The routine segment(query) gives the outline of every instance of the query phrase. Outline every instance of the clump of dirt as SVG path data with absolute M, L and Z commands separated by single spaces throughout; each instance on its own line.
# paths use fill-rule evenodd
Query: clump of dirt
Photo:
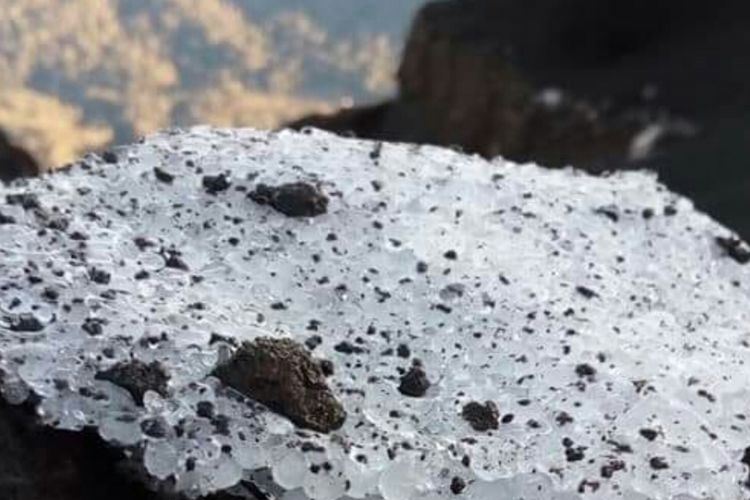
M 259 184 L 249 195 L 252 200 L 262 205 L 268 204 L 279 212 L 290 217 L 313 217 L 327 213 L 329 199 L 320 189 L 310 184 L 302 182 L 294 182 L 274 187 L 263 184 Z
M 424 396 L 431 385 L 431 384 L 424 370 L 420 365 L 416 364 L 407 372 L 401 377 L 399 387 L 399 392 L 410 397 L 420 398 Z
M 488 401 L 483 404 L 476 402 L 471 402 L 465 405 L 462 412 L 462 416 L 471 426 L 476 432 L 485 432 L 491 430 L 498 430 L 498 424 L 499 412 L 495 402 Z
M 716 237 L 715 240 L 727 256 L 731 258 L 740 264 L 745 264 L 750 263 L 750 247 L 741 240 L 733 237 Z
M 216 369 L 214 375 L 224 383 L 250 398 L 262 403 L 274 411 L 288 418 L 299 427 L 327 433 L 340 428 L 346 419 L 346 413 L 343 407 L 336 399 L 326 382 L 326 376 L 320 365 L 302 345 L 290 339 L 276 339 L 263 337 L 250 342 L 243 343 L 233 357 Z
M 119 363 L 107 370 L 97 373 L 96 379 L 108 381 L 125 389 L 130 393 L 138 404 L 142 405 L 145 393 L 149 390 L 155 391 L 165 397 L 168 391 L 167 386 L 169 378 L 161 364 L 157 362 L 146 364 L 137 360 L 124 363 Z

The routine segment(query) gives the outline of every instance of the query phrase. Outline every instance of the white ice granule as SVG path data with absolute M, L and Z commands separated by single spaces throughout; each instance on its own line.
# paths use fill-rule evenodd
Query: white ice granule
M 750 362 L 749 253 L 729 232 L 642 172 L 593 177 L 578 172 L 484 160 L 443 149 L 340 139 L 328 134 L 198 128 L 157 134 L 102 159 L 92 155 L 63 172 L 0 189 L 0 359 L 3 397 L 17 404 L 34 392 L 41 418 L 50 426 L 72 430 L 93 426 L 106 441 L 129 448 L 153 478 L 195 497 L 249 480 L 289 499 L 383 498 L 393 500 L 463 497 L 472 499 L 679 498 L 747 499 L 750 437 Z M 233 340 L 288 336 L 313 348 L 314 357 L 334 362 L 329 384 L 348 414 L 343 428 L 324 435 L 298 428 L 286 418 L 240 396 L 210 375 L 219 362 L 233 354 Z M 330 198 L 326 213 L 310 218 L 290 217 L 247 196 L 261 184 L 276 186 L 295 181 L 317 186 Z M 410 388 L 418 397 L 404 395 L 403 378 L 415 366 Z

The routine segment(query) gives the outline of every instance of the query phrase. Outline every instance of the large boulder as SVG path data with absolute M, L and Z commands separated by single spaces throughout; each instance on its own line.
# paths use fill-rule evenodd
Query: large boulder
M 164 498 L 169 495 L 332 500 L 354 498 L 397 500 L 452 498 L 459 494 L 478 500 L 501 498 L 747 498 L 750 455 L 748 420 L 750 247 L 644 172 L 595 177 L 570 169 L 553 170 L 465 155 L 446 149 L 342 139 L 330 134 L 199 128 L 161 133 L 101 157 L 92 155 L 62 171 L 0 189 L 0 393 L 8 403 L 37 416 L 23 423 L 64 433 L 71 446 L 106 446 L 107 453 L 57 453 L 59 444 L 5 428 L 8 406 L 0 407 L 0 433 L 6 454 L 28 453 L 32 465 L 51 448 L 62 478 L 46 477 L 47 466 L 34 467 L 40 484 L 65 485 L 82 470 L 101 481 L 124 470 Z

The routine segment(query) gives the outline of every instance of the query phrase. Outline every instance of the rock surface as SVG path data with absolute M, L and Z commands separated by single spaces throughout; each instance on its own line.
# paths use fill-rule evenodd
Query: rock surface
M 636 172 L 594 177 L 579 172 L 485 160 L 440 148 L 346 140 L 327 134 L 200 128 L 160 133 L 104 157 L 92 156 L 51 175 L 0 188 L 0 212 L 14 221 L 0 225 L 0 393 L 8 403 L 34 409 L 41 425 L 110 446 L 135 477 L 161 493 L 197 497 L 214 493 L 251 498 L 258 487 L 284 499 L 380 498 L 394 500 L 455 498 L 581 498 L 592 493 L 603 498 L 747 498 L 750 346 L 750 270 L 744 242 L 657 182 L 651 174 Z M 293 218 L 252 198 L 259 186 L 297 185 L 310 185 L 327 198 L 326 213 Z M 335 398 L 342 405 L 319 425 L 294 415 L 281 397 L 302 384 Z M 263 343 L 274 354 L 231 378 L 217 377 Z M 273 374 L 278 393 L 243 383 L 256 367 Z M 325 380 L 323 370 L 299 345 L 336 367 Z M 49 224 L 52 217 L 64 217 L 67 223 Z

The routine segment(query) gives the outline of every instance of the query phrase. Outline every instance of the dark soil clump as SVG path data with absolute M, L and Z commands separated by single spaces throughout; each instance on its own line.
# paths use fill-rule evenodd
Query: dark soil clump
M 299 427 L 327 433 L 340 428 L 346 419 L 346 411 L 336 399 L 327 384 L 325 374 L 320 365 L 303 346 L 289 339 L 275 339 L 264 337 L 251 342 L 245 342 L 230 360 L 216 369 L 214 373 L 222 382 L 249 397 L 267 406 L 272 410 L 288 418 Z
M 119 363 L 108 370 L 100 372 L 96 375 L 96 379 L 108 381 L 125 389 L 130 393 L 138 404 L 143 404 L 143 398 L 147 390 L 155 391 L 163 396 L 167 395 L 167 385 L 169 378 L 160 363 L 154 362 L 147 364 L 137 360 L 126 363 Z
M 717 244 L 723 249 L 726 255 L 740 264 L 746 264 L 750 262 L 750 247 L 737 238 L 727 237 L 717 237 L 716 240 Z
M 471 426 L 476 432 L 485 432 L 491 430 L 497 430 L 499 426 L 498 422 L 499 416 L 498 408 L 494 402 L 488 401 L 483 404 L 476 402 L 471 402 L 465 405 L 462 412 L 462 416 Z
M 248 195 L 252 200 L 262 205 L 269 205 L 279 212 L 290 217 L 313 217 L 327 213 L 329 198 L 315 186 L 302 182 L 294 182 L 280 185 L 276 187 L 260 184 Z
M 399 389 L 402 394 L 412 397 L 422 397 L 425 395 L 431 384 L 424 370 L 419 366 L 414 365 L 401 379 Z

